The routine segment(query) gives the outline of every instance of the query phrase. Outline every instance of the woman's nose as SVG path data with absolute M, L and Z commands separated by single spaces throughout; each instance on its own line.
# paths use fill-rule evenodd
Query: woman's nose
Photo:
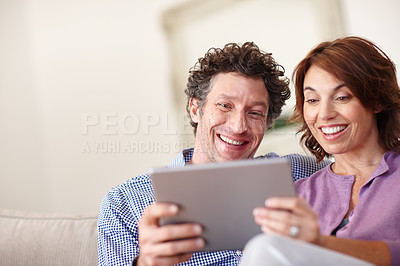
M 334 104 L 333 104 L 329 101 L 321 101 L 321 102 L 319 105 L 319 114 L 318 112 L 319 119 L 324 120 L 329 120 L 335 117 L 337 112 L 336 111 Z

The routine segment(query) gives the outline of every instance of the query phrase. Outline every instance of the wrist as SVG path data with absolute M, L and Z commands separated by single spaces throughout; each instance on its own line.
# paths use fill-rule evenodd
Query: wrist
M 317 246 L 325 247 L 326 243 L 326 236 L 322 235 L 323 234 L 320 234 L 315 244 L 319 245 Z

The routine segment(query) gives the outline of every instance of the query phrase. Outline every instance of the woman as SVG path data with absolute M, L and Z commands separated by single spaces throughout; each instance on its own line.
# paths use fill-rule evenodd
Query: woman
M 297 66 L 294 73 L 296 96 L 296 105 L 293 119 L 302 123 L 302 134 L 301 141 L 320 161 L 326 157 L 334 156 L 333 163 L 310 177 L 296 182 L 296 187 L 300 198 L 272 198 L 267 200 L 265 208 L 256 208 L 254 212 L 255 220 L 264 233 L 286 236 L 355 257 L 379 265 L 400 265 L 400 197 L 396 194 L 400 193 L 400 90 L 397 82 L 395 66 L 385 53 L 370 41 L 356 37 L 347 37 L 330 42 L 323 42 L 311 51 Z M 303 253 L 302 257 L 311 260 L 320 251 L 308 255 L 315 246 L 309 245 L 313 247 L 307 252 Z M 246 261 L 246 253 L 252 250 L 246 247 L 244 261 Z M 316 248 L 322 252 L 327 249 Z

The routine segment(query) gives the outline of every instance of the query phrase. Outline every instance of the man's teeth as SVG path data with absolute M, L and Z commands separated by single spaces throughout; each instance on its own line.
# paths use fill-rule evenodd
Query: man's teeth
M 236 141 L 228 138 L 224 136 L 220 135 L 220 137 L 223 141 L 233 145 L 240 145 L 244 144 L 244 141 Z
M 322 127 L 321 129 L 324 134 L 334 134 L 339 132 L 345 129 L 347 127 L 345 126 L 336 126 L 334 127 Z

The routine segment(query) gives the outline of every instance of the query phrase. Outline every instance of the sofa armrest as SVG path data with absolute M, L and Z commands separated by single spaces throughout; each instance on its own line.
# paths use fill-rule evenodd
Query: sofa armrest
M 44 214 L 18 211 L 4 210 L 0 210 L 0 256 L 2 265 L 97 265 L 97 216 L 93 215 L 89 216 L 73 215 Z

